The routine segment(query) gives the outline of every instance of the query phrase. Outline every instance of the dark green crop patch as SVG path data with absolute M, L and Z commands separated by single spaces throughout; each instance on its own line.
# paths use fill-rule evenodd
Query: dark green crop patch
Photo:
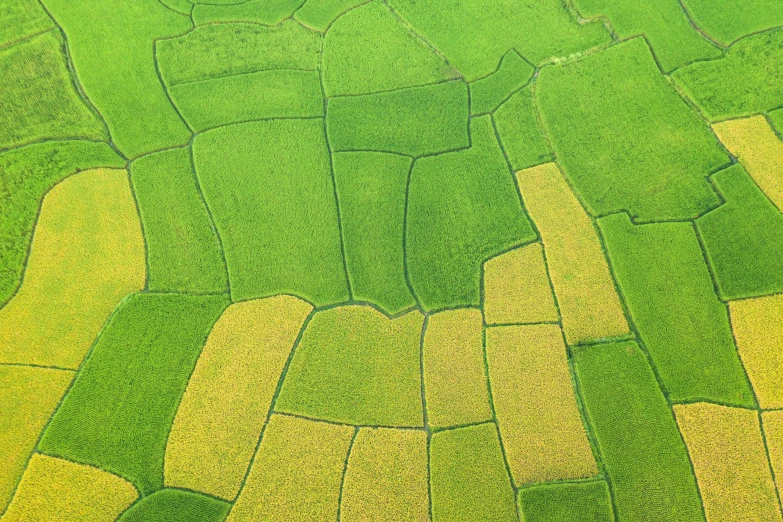
M 197 296 L 150 294 L 136 294 L 123 302 L 109 321 L 68 395 L 53 418 L 39 444 L 39 452 L 95 466 L 123 477 L 132 483 L 144 494 L 149 494 L 163 487 L 163 461 L 168 433 L 181 397 L 212 326 L 229 303 L 227 296 Z

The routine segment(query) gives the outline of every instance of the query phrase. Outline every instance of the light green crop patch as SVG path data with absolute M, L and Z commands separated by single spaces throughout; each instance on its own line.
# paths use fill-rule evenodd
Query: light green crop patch
M 721 297 L 726 300 L 737 299 L 783 292 L 783 215 L 770 201 L 747 174 L 741 165 L 737 164 L 712 176 L 713 182 L 727 200 L 725 204 L 697 220 L 696 224 L 703 240 L 706 254 L 714 272 Z
M 636 38 L 572 63 L 544 68 L 537 81 L 537 92 L 544 126 L 552 141 L 559 163 L 585 202 L 588 210 L 593 215 L 626 210 L 634 217 L 644 220 L 687 218 L 718 205 L 719 201 L 704 176 L 730 161 L 705 123 L 685 104 L 671 85 L 662 77 L 644 40 Z
M 412 0 L 394 0 L 389 2 L 417 31 L 447 57 L 451 64 L 463 74 L 469 82 L 492 73 L 501 57 L 512 48 L 532 62 L 539 65 L 551 58 L 570 55 L 609 42 L 610 36 L 600 22 L 578 23 L 559 0 L 500 0 L 489 2 L 454 0 L 438 0 L 427 2 Z
M 209 23 L 241 21 L 273 26 L 278 24 L 286 18 L 292 15 L 302 4 L 304 0 L 252 0 L 241 2 L 234 0 L 227 2 L 213 1 L 203 2 L 194 0 L 193 19 L 196 24 L 200 25 Z
M 318 71 L 275 69 L 271 70 L 240 74 L 174 85 L 170 89 L 172 100 L 180 110 L 185 120 L 197 132 L 227 124 L 269 118 L 320 117 L 324 112 L 324 103 Z
M 487 520 L 503 522 L 514 522 L 518 520 L 514 504 L 515 500 L 510 478 L 506 469 L 496 427 L 492 422 L 479 425 L 434 433 L 431 442 L 430 470 L 431 476 L 432 513 L 433 522 Z
M 488 76 L 474 81 L 470 83 L 471 105 L 471 114 L 476 115 L 488 113 L 496 109 L 500 104 L 528 82 L 533 74 L 534 68 L 516 52 L 511 49 L 501 60 L 497 70 Z
M 131 163 L 131 178 L 141 217 L 146 240 L 148 267 L 148 288 L 153 291 L 175 291 L 204 293 L 228 291 L 226 270 L 218 241 L 195 182 L 189 148 L 180 148 L 149 155 Z
M 350 424 L 411 427 L 423 425 L 420 370 L 420 343 L 423 316 L 415 310 L 393 320 L 368 306 L 346 306 L 326 310 L 316 314 L 309 323 L 295 352 L 276 404 L 276 411 L 299 414 L 314 418 Z
M 416 304 L 405 281 L 403 242 L 406 186 L 411 165 L 411 159 L 397 155 L 374 152 L 346 153 L 333 154 L 333 164 L 336 186 L 342 219 L 342 228 L 347 269 L 354 299 L 375 303 L 390 314 L 395 314 Z
M 368 0 L 307 0 L 294 14 L 294 18 L 302 24 L 306 26 L 322 32 L 325 32 L 336 19 L 352 8 L 366 2 Z
M 646 38 L 662 68 L 665 72 L 694 61 L 717 57 L 721 56 L 721 49 L 702 35 L 692 25 L 678 0 L 639 1 L 635 0 L 575 0 L 575 5 L 583 16 L 593 17 L 605 15 L 611 23 L 618 36 L 625 38 L 642 35 Z
M 33 233 L 36 216 L 44 196 L 50 189 L 67 176 L 75 172 L 100 167 L 122 167 L 125 163 L 107 144 L 74 140 L 46 142 L 8 151 L 0 154 L 0 306 L 11 297 L 21 280 L 24 265 Z
M 83 368 L 40 441 L 39 450 L 44 453 L 95 466 L 130 480 L 144 495 L 163 487 L 163 463 L 167 437 L 180 400 L 210 329 L 228 303 L 227 296 L 192 296 L 164 294 L 136 294 L 125 301 L 110 319 Z
M 553 154 L 543 134 L 535 114 L 534 101 L 531 87 L 527 86 L 519 91 L 498 107 L 493 116 L 500 141 L 511 165 L 512 170 L 516 171 L 541 164 L 553 160 Z
M 153 40 L 180 34 L 191 27 L 190 19 L 167 8 L 156 0 L 141 0 L 130 2 L 115 0 L 96 2 L 89 0 L 42 0 L 44 4 L 67 34 L 69 52 L 79 80 L 87 95 L 107 122 L 113 141 L 129 159 L 152 151 L 188 143 L 191 134 L 174 109 L 166 95 L 157 73 L 153 56 Z
M 294 21 L 287 21 L 275 27 L 243 23 L 225 23 L 204 25 L 176 38 L 160 40 L 156 44 L 156 55 L 163 78 L 171 86 L 181 83 L 272 69 L 286 69 L 317 70 L 322 36 L 316 32 L 308 30 Z
M 118 518 L 116 522 L 140 522 L 155 521 L 178 522 L 190 522 L 196 520 L 200 522 L 223 522 L 231 506 L 229 503 L 194 492 L 174 489 L 163 489 L 143 498 L 131 506 Z
M 0 52 L 0 90 L 3 94 L 0 104 L 0 150 L 46 139 L 81 138 L 104 141 L 107 137 L 106 131 L 99 119 L 90 110 L 73 87 L 64 54 L 64 45 L 58 33 L 50 31 Z
M 336 203 L 322 119 L 254 121 L 223 127 L 197 135 L 193 144 L 195 168 L 225 251 L 232 297 L 235 301 L 288 293 L 321 305 L 343 302 L 348 299 L 347 282 L 342 257 Z
M 4 20 L 0 30 L 0 46 L 4 46 L 33 34 L 53 28 L 54 24 L 43 9 L 37 0 L 19 0 L 0 4 L 0 20 Z
M 406 154 L 413 156 L 440 153 L 469 146 L 468 123 L 468 87 L 463 81 L 453 81 L 432 85 L 415 87 L 389 92 L 355 96 L 329 98 L 326 115 L 326 124 L 330 143 L 334 151 L 365 150 Z
M 335 21 L 325 37 L 323 51 L 323 78 L 326 95 L 331 96 L 371 93 L 433 83 L 456 78 L 460 75 L 455 71 L 397 20 L 384 2 L 377 0 L 352 10 Z
M 519 505 L 524 522 L 614 522 L 615 518 L 612 509 L 609 488 L 604 480 L 586 482 L 551 484 L 530 487 L 519 490 Z
M 688 223 L 663 223 L 633 225 L 624 213 L 598 219 L 598 226 L 605 239 L 608 256 L 631 316 L 672 401 L 703 400 L 753 407 L 755 400 L 735 347 L 730 327 L 726 305 L 718 299 L 692 224 Z
M 673 72 L 672 77 L 682 88 L 686 95 L 692 99 L 710 121 L 715 121 L 753 114 L 780 107 L 783 96 L 783 29 L 777 29 L 749 36 L 738 41 L 729 48 L 722 59 L 695 63 Z
M 414 164 L 410 185 L 406 244 L 409 275 L 413 288 L 423 307 L 428 310 L 464 305 L 479 306 L 481 266 L 486 259 L 512 247 L 533 241 L 536 236 L 524 212 L 514 181 L 494 135 L 489 115 L 471 119 L 472 145 L 469 149 L 417 160 Z
M 675 520 L 704 521 L 698 490 L 686 449 L 678 430 L 671 410 L 644 355 L 634 342 L 625 342 L 579 347 L 573 349 L 575 367 L 589 423 L 592 427 L 606 471 L 611 479 L 617 516 L 619 520 Z
M 749 2 L 742 0 L 683 0 L 683 5 L 694 22 L 699 28 L 720 44 L 727 45 L 744 36 L 783 25 L 783 4 L 776 0 L 756 0 Z

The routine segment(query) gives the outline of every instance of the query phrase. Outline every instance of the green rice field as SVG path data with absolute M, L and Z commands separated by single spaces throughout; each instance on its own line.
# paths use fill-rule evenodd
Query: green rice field
M 783 0 L 0 0 L 0 522 L 783 522 Z

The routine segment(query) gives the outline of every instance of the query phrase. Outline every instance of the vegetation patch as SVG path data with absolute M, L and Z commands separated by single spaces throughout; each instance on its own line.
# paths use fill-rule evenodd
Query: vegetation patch
M 697 220 L 697 228 L 704 244 L 704 249 L 715 276 L 720 297 L 726 300 L 759 296 L 783 291 L 783 214 L 776 208 L 748 175 L 741 165 L 734 165 L 715 174 L 711 178 L 714 185 L 727 200 L 725 204 Z
M 275 27 L 268 27 L 256 24 L 238 23 L 225 23 L 204 25 L 175 38 L 157 41 L 155 51 L 162 76 L 170 86 L 188 82 L 275 69 L 314 70 L 318 69 L 321 35 L 306 29 L 294 21 L 287 21 Z
M 707 403 L 674 405 L 675 416 L 690 455 L 708 520 L 753 520 L 778 521 L 782 519 L 759 422 L 759 416 L 756 411 L 728 407 Z
M 0 69 L 3 73 L 0 77 L 0 92 L 4 92 L 0 110 L 0 150 L 49 139 L 76 138 L 99 140 L 106 138 L 106 131 L 99 119 L 90 110 L 74 89 L 61 49 L 64 45 L 58 33 L 49 31 L 22 43 L 0 51 Z
M 44 453 L 95 466 L 126 478 L 146 496 L 163 487 L 163 464 L 167 438 L 179 403 L 210 329 L 228 303 L 225 296 L 192 296 L 169 294 L 135 294 L 123 302 L 111 318 L 70 390 L 41 439 L 39 450 Z
M 605 469 L 611 480 L 614 503 L 618 520 L 677 520 L 704 521 L 696 483 L 687 453 L 670 408 L 643 353 L 634 342 L 622 342 L 574 348 L 573 353 L 576 372 L 589 423 L 592 427 Z
M 783 408 L 783 384 L 780 377 L 783 370 L 783 295 L 770 296 L 729 302 L 729 308 L 733 332 L 742 363 L 752 384 L 760 406 L 764 408 Z
M 362 428 L 358 432 L 348 459 L 342 491 L 340 520 L 349 521 L 384 520 L 429 521 L 429 513 L 427 435 L 424 431 L 381 428 Z
M 189 148 L 179 148 L 149 155 L 134 161 L 131 166 L 131 179 L 141 218 L 146 241 L 149 275 L 148 288 L 153 291 L 163 291 L 205 293 L 227 292 L 228 286 L 227 276 L 219 242 L 195 180 Z
M 486 77 L 475 80 L 470 84 L 471 104 L 471 114 L 476 115 L 485 114 L 493 111 L 516 91 L 523 87 L 532 77 L 534 70 L 533 66 L 526 61 L 516 52 L 512 50 L 503 56 L 497 70 Z
M 5 509 L 35 447 L 35 442 L 51 416 L 74 376 L 72 372 L 50 369 L 19 366 L 0 366 L 0 466 L 4 471 L 0 476 L 0 513 Z
M 735 348 L 725 304 L 718 299 L 692 224 L 688 223 L 663 223 L 633 225 L 626 214 L 618 214 L 599 219 L 598 224 L 606 242 L 607 252 L 631 316 L 672 401 L 685 401 L 699 399 L 751 407 L 755 405 L 753 394 Z
M 566 181 L 555 162 L 517 172 L 516 178 L 527 209 L 541 236 L 546 256 L 549 273 L 562 317 L 563 329 L 568 343 L 582 342 L 593 339 L 620 336 L 628 333 L 629 329 L 606 262 L 594 225 Z
M 298 21 L 305 26 L 324 33 L 334 21 L 351 9 L 366 2 L 368 0 L 306 0 L 302 6 L 294 13 L 293 17 Z
M 767 447 L 770 461 L 776 484 L 779 496 L 783 489 L 783 482 L 780 477 L 783 477 L 783 411 L 778 410 L 776 411 L 761 412 L 762 426 L 763 432 Z
M 513 170 L 515 171 L 553 160 L 553 155 L 547 142 L 544 137 L 535 113 L 533 93 L 530 85 L 518 91 L 495 110 L 493 117 L 499 139 Z
M 644 39 L 636 38 L 564 65 L 543 68 L 535 85 L 544 126 L 551 139 L 559 163 L 585 202 L 589 213 L 596 215 L 624 210 L 640 220 L 687 218 L 716 206 L 720 202 L 705 178 L 708 173 L 728 163 L 729 159 L 703 121 L 683 101 L 667 80 L 662 76 Z
M 749 118 L 729 121 L 716 124 L 712 127 L 720 139 L 733 155 L 735 155 L 758 186 L 779 210 L 783 211 L 783 144 L 763 116 L 758 116 Z
M 535 243 L 515 249 L 488 260 L 484 265 L 484 276 L 483 283 L 484 297 L 482 305 L 486 322 L 492 324 L 556 322 L 559 318 L 544 260 L 542 244 Z
M 235 301 L 286 293 L 304 298 L 318 305 L 342 302 L 349 298 L 343 262 L 336 201 L 322 119 L 300 119 L 261 121 L 221 127 L 198 135 L 193 142 L 194 164 L 207 204 L 213 215 L 225 252 L 232 297 Z
M 715 121 L 749 115 L 779 107 L 783 89 L 783 29 L 777 29 L 749 36 L 738 41 L 729 48 L 722 59 L 694 63 L 674 72 L 672 77 L 710 120 Z M 762 2 L 754 2 L 758 5 Z
M 389 152 L 414 156 L 444 152 L 469 147 L 468 124 L 468 86 L 461 80 L 380 93 L 330 98 L 327 106 L 326 123 L 330 144 L 335 151 L 358 150 Z
M 507 166 L 494 134 L 489 116 L 471 119 L 472 144 L 469 149 L 417 160 L 414 164 L 409 189 L 406 253 L 411 284 L 423 308 L 429 310 L 458 306 L 479 306 L 480 300 L 481 266 L 486 259 L 508 249 L 534 240 L 535 234 L 525 214 Z
M 432 435 L 430 460 L 432 507 L 432 519 L 436 522 L 456 520 L 490 520 L 502 522 L 513 522 L 518 520 L 514 503 L 514 493 L 504 460 L 496 426 L 492 422 L 474 426 L 438 432 Z
M 190 491 L 171 489 L 163 489 L 143 498 L 134 504 L 118 518 L 116 522 L 144 522 L 157 520 L 171 522 L 191 522 L 195 520 L 202 522 L 223 522 L 231 506 L 225 502 Z
M 259 520 L 325 520 L 336 519 L 339 507 L 340 487 L 351 442 L 354 436 L 354 428 L 278 415 L 273 415 L 269 422 L 247 479 L 228 517 L 225 522 L 247 522 Z
M 609 488 L 604 480 L 597 481 L 549 484 L 520 489 L 519 494 L 519 500 L 520 512 L 525 522 L 614 522 L 615 518 L 612 509 Z
M 440 82 L 459 77 L 458 73 L 411 33 L 393 15 L 385 1 L 375 0 L 349 11 L 332 24 L 325 37 L 322 56 L 324 89 L 328 96 L 372 93 Z
M 375 152 L 346 152 L 333 154 L 333 165 L 336 189 L 341 213 L 346 266 L 353 296 L 358 300 L 374 303 L 390 314 L 395 314 L 416 304 L 407 284 L 404 271 L 405 263 L 403 250 L 406 191 L 412 160 L 400 155 Z
M 237 495 L 269 412 L 281 373 L 304 322 L 312 309 L 309 304 L 294 297 L 284 295 L 265 299 L 240 302 L 228 307 L 212 329 L 185 390 L 167 440 L 164 471 L 166 485 L 195 490 L 230 500 Z
M 138 493 L 132 484 L 115 475 L 96 468 L 41 454 L 34 454 L 30 460 L 14 497 L 3 516 L 3 521 L 14 522 L 65 520 L 79 522 L 109 521 L 116 520 L 121 513 L 137 499 Z
M 514 49 L 530 61 L 539 65 L 554 57 L 564 56 L 609 42 L 610 37 L 601 23 L 578 23 L 558 0 L 501 0 L 489 3 L 466 2 L 459 0 L 441 0 L 425 3 L 415 0 L 393 0 L 390 4 L 422 35 L 449 59 L 450 63 L 460 71 L 468 81 L 473 81 L 492 73 L 501 57 L 510 49 Z
M 317 312 L 309 323 L 295 352 L 276 403 L 276 411 L 299 414 L 320 419 L 358 425 L 403 426 L 423 426 L 420 371 L 420 340 L 424 317 L 418 312 L 414 311 L 392 320 L 369 306 L 345 306 Z
M 52 189 L 43 201 L 25 271 L 24 282 L 17 293 L 0 312 L 0 361 L 78 368 L 113 309 L 127 294 L 144 288 L 146 273 L 143 238 L 126 170 L 95 169 L 72 176 Z
M 428 421 L 430 427 L 437 428 L 468 424 L 491 420 L 492 413 L 489 403 L 483 353 L 482 317 L 480 311 L 475 309 L 457 309 L 440 312 L 429 316 L 422 346 L 423 367 Z
M 113 141 L 126 156 L 133 158 L 152 151 L 187 143 L 191 134 L 171 104 L 160 81 L 153 58 L 154 40 L 182 33 L 192 26 L 190 19 L 167 8 L 156 0 L 141 0 L 129 3 L 123 0 L 110 0 L 99 2 L 88 0 L 41 0 L 43 4 L 64 30 L 68 40 L 68 49 L 80 82 L 90 99 L 107 123 Z
M 701 34 L 693 25 L 678 0 L 660 0 L 654 3 L 629 0 L 576 0 L 575 5 L 583 16 L 592 17 L 605 15 L 611 23 L 618 36 L 622 38 L 644 35 L 663 71 L 668 72 L 675 68 L 697 60 L 721 57 L 721 49 Z M 710 9 L 720 9 L 715 6 Z
M 210 23 L 242 21 L 272 26 L 276 25 L 293 14 L 302 4 L 304 0 L 249 0 L 239 3 L 234 0 L 227 2 L 220 2 L 212 0 L 205 2 L 194 0 L 193 17 L 194 22 L 198 25 Z
M 0 237 L 0 306 L 12 296 L 21 280 L 38 212 L 45 194 L 67 176 L 78 171 L 99 167 L 123 167 L 125 163 L 107 144 L 77 140 L 64 141 L 50 141 L 10 150 L 0 154 Z
M 586 478 L 597 474 L 597 467 L 577 406 L 561 331 L 558 325 L 499 326 L 488 329 L 486 335 L 486 353 L 494 407 L 509 466 L 516 485 L 563 479 Z
M 783 5 L 775 0 L 758 0 L 750 3 L 739 0 L 683 0 L 683 4 L 689 15 L 697 26 L 714 40 L 723 45 L 728 45 L 741 37 L 783 25 Z
M 319 117 L 323 115 L 324 107 L 319 76 L 317 71 L 280 69 L 274 69 L 189 82 L 172 86 L 170 90 L 173 101 L 181 111 L 184 119 L 197 132 L 227 124 L 269 118 Z
M 54 24 L 37 0 L 20 0 L 12 2 L 4 2 L 0 7 L 0 19 L 4 22 L 0 30 L 0 47 L 5 46 L 29 36 L 54 28 Z

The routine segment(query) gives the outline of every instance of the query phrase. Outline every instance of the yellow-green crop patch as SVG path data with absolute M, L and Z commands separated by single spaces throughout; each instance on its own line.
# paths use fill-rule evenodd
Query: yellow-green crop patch
M 346 466 L 340 509 L 341 521 L 389 520 L 428 521 L 428 476 L 427 435 L 424 431 L 383 428 L 360 428 L 356 436 Z
M 554 162 L 517 172 L 516 178 L 528 211 L 542 238 L 550 276 L 562 317 L 564 334 L 569 343 L 574 343 L 626 334 L 629 330 L 594 225 L 570 188 L 558 167 Z
M 566 355 L 566 349 L 560 327 L 556 325 L 527 325 L 523 326 L 501 326 L 488 329 L 486 336 L 486 350 L 494 407 L 510 470 L 517 486 L 538 482 L 567 479 L 585 478 L 596 475 L 598 471 L 577 406 Z
M 43 202 L 25 272 L 25 279 L 17 294 L 0 312 L 0 362 L 58 366 L 74 369 L 78 368 L 112 311 L 125 296 L 144 287 L 145 281 L 144 244 L 126 170 L 95 169 L 77 174 L 63 181 L 49 192 Z
M 167 440 L 164 468 L 165 485 L 200 491 L 226 499 L 233 499 L 239 490 L 270 409 L 280 376 L 290 352 L 306 318 L 313 308 L 309 304 L 291 296 L 282 296 L 242 302 L 229 306 L 212 329 L 180 403 Z
M 540 242 L 512 250 L 489 260 L 484 265 L 484 276 L 483 283 L 484 299 L 482 304 L 486 323 L 491 324 L 554 322 L 559 321 L 559 314 L 555 304 L 543 255 L 543 250 Z
M 0 366 L 0 465 L 4 471 L 0 477 L 0 510 L 5 510 L 35 446 L 35 442 L 51 416 L 75 375 L 71 371 L 19 366 Z
M 226 522 L 240 522 L 260 520 L 297 521 L 332 520 L 337 519 L 341 486 L 345 464 L 355 432 L 353 428 L 274 414 L 269 421 L 251 469 Z
M 138 498 L 138 491 L 128 482 L 117 476 L 94 467 L 40 454 L 34 454 L 31 459 L 14 497 L 3 516 L 3 521 L 14 522 L 41 521 L 108 522 L 115 520 Z
M 483 354 L 482 319 L 480 311 L 475 309 L 458 309 L 440 312 L 429 316 L 422 344 L 422 360 L 428 422 L 431 427 L 440 428 L 486 421 L 492 417 L 489 401 Z
M 760 418 L 756 411 L 704 403 L 674 405 L 674 412 L 692 461 L 699 486 L 707 518 L 710 522 L 724 520 L 750 520 L 781 521 L 781 513 L 759 423 Z
M 276 404 L 276 410 L 331 421 L 357 425 L 401 426 L 408 427 L 423 426 L 420 369 L 420 340 L 424 317 L 415 310 L 395 319 L 390 319 L 369 306 L 347 306 L 328 309 L 315 314 L 309 323 L 294 354 Z

